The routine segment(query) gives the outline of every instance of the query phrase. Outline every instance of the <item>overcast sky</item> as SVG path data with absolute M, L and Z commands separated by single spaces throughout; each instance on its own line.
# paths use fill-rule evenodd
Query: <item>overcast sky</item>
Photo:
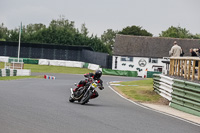
M 25 25 L 38 23 L 42 23 L 48 26 L 52 19 L 58 19 L 60 15 L 64 15 L 66 20 L 67 19 L 75 22 L 75 26 L 80 29 L 81 24 L 85 23 L 88 29 L 90 34 L 98 35 L 99 36 L 108 29 L 121 30 L 126 27 L 134 25 L 141 26 L 149 32 L 156 36 L 163 31 L 167 30 L 171 26 L 179 26 L 188 30 L 193 34 L 200 33 L 200 0 L 0 0 L 0 23 L 4 23 L 8 29 L 13 29 L 19 27 L 21 20 L 24 26 Z

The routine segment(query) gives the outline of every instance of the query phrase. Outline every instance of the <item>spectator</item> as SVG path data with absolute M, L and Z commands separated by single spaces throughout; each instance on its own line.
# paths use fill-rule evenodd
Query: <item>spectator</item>
M 191 47 L 190 52 L 191 56 L 196 56 L 197 58 L 197 53 L 193 50 L 197 50 L 196 49 L 192 49 Z
M 174 45 L 169 52 L 169 55 L 172 57 L 180 57 L 180 56 L 182 53 L 182 48 L 178 45 L 176 41 L 174 41 Z
M 182 52 L 180 55 L 182 58 L 184 54 L 184 53 L 183 49 Z
M 191 56 L 196 57 L 197 57 L 197 53 L 194 51 L 197 49 L 192 49 L 191 47 L 190 52 Z M 195 62 L 195 67 L 198 67 L 198 61 Z M 195 73 L 197 73 L 197 70 L 195 68 Z
M 199 56 L 199 49 L 196 48 L 192 50 L 197 54 L 195 55 Z

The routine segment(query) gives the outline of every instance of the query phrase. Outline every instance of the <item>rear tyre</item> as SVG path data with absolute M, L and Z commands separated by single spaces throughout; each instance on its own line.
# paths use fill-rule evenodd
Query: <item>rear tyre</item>
M 75 101 L 70 95 L 69 100 L 69 102 L 74 102 Z

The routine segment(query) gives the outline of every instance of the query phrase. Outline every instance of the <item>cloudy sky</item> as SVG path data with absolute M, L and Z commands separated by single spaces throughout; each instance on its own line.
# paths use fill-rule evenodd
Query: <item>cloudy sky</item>
M 158 36 L 160 32 L 167 29 L 171 26 L 179 26 L 188 30 L 193 34 L 200 33 L 200 0 L 0 0 L 0 23 L 4 23 L 8 29 L 13 29 L 19 27 L 21 20 L 24 26 L 25 25 L 38 23 L 42 23 L 48 26 L 52 19 L 58 19 L 61 14 L 67 19 L 75 22 L 76 28 L 80 28 L 81 24 L 85 23 L 90 33 L 90 34 L 94 34 L 99 36 L 108 29 L 121 30 L 126 27 L 134 25 L 141 26 L 149 32 L 151 32 L 154 36 Z

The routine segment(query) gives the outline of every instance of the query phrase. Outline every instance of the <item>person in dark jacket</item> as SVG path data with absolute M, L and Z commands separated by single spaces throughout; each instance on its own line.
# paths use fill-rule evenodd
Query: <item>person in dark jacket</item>
M 191 48 L 190 51 L 191 56 L 196 57 L 198 56 L 196 52 L 197 51 L 193 51 L 195 50 Z M 198 61 L 195 62 L 195 67 L 198 67 Z M 197 73 L 197 70 L 195 68 L 195 73 Z
M 197 58 L 197 55 L 195 51 L 191 48 L 190 51 L 191 56 L 196 56 Z

